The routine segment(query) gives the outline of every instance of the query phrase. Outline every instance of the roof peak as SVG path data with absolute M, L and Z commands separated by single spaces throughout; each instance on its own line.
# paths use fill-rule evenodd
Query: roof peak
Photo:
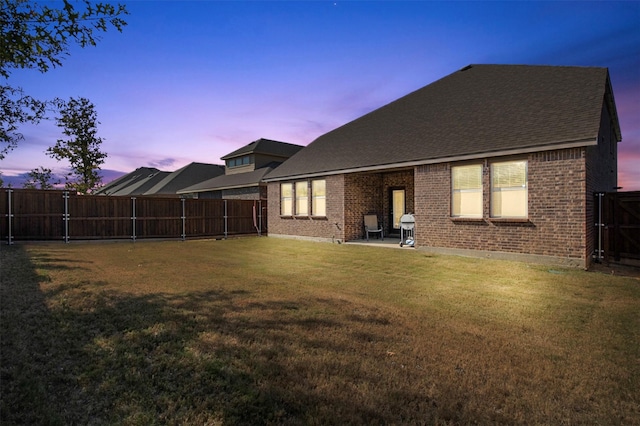
M 484 155 L 499 152 L 517 152 L 523 150 L 545 150 L 564 141 L 589 144 L 595 140 L 601 122 L 602 104 L 608 90 L 608 68 L 598 67 L 527 65 L 477 65 L 471 64 L 349 122 L 318 137 L 305 148 L 272 172 L 266 179 L 272 180 L 316 173 L 329 173 L 345 170 L 360 170 L 390 165 L 424 162 L 438 162 L 453 158 Z
M 302 148 L 302 146 L 285 142 L 262 138 L 253 141 L 242 147 L 220 158 L 223 160 L 256 153 L 267 154 L 285 157 L 289 157 Z

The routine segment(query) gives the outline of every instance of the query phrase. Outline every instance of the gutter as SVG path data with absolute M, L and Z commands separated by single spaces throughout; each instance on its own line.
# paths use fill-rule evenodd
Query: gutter
M 222 190 L 234 189 L 245 188 L 256 187 L 260 186 L 260 183 L 254 183 L 252 184 L 248 184 L 231 186 L 219 187 L 210 188 L 195 190 L 184 191 L 184 190 L 177 191 L 176 194 L 188 194 L 195 193 L 208 192 Z

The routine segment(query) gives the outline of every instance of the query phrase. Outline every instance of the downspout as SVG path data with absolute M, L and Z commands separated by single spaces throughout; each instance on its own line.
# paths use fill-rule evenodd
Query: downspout
M 258 226 L 257 219 L 256 205 L 256 201 L 254 199 L 253 207 L 252 211 L 253 225 L 257 232 L 258 236 L 260 236 L 260 230 Z
M 263 211 L 264 207 L 262 205 L 262 200 L 259 200 L 259 222 L 260 236 L 261 236 L 263 228 Z

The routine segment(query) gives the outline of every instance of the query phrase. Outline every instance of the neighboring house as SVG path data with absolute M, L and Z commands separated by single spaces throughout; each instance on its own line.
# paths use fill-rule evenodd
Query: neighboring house
M 179 191 L 184 188 L 195 184 L 224 174 L 224 167 L 220 165 L 193 162 L 180 169 L 169 174 L 141 195 L 152 196 L 163 196 L 174 197 L 179 196 Z
M 302 146 L 265 139 L 259 139 L 221 158 L 226 163 L 225 174 L 182 189 L 177 194 L 186 197 L 199 198 L 250 199 L 255 200 L 266 199 L 267 194 L 266 185 L 263 181 L 263 177 L 277 167 L 284 161 L 299 151 Z
M 170 173 L 161 171 L 155 168 L 141 167 L 134 171 L 118 178 L 103 186 L 98 190 L 94 192 L 94 195 L 126 196 L 133 195 L 141 195 L 155 185 Z
M 471 65 L 319 137 L 268 175 L 268 209 L 269 235 L 344 241 L 363 239 L 363 215 L 371 213 L 377 214 L 387 234 L 399 233 L 400 217 L 407 212 L 415 214 L 415 246 L 445 253 L 479 255 L 558 263 L 587 268 L 594 252 L 594 192 L 615 191 L 617 184 L 617 144 L 622 138 L 607 68 L 501 65 Z
M 224 167 L 220 165 L 193 162 L 176 171 L 172 172 L 160 171 L 154 168 L 141 167 L 130 173 L 119 178 L 100 188 L 95 194 L 100 195 L 123 196 L 149 196 L 178 197 L 177 191 L 187 186 L 210 179 L 216 176 L 221 176 L 224 172 Z

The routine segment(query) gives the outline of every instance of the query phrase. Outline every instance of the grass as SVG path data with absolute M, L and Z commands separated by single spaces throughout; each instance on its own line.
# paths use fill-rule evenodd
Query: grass
M 425 424 L 640 424 L 640 281 L 636 278 L 510 262 L 431 255 L 419 251 L 255 238 L 222 241 L 0 246 L 1 320 L 0 423 L 5 424 Z

